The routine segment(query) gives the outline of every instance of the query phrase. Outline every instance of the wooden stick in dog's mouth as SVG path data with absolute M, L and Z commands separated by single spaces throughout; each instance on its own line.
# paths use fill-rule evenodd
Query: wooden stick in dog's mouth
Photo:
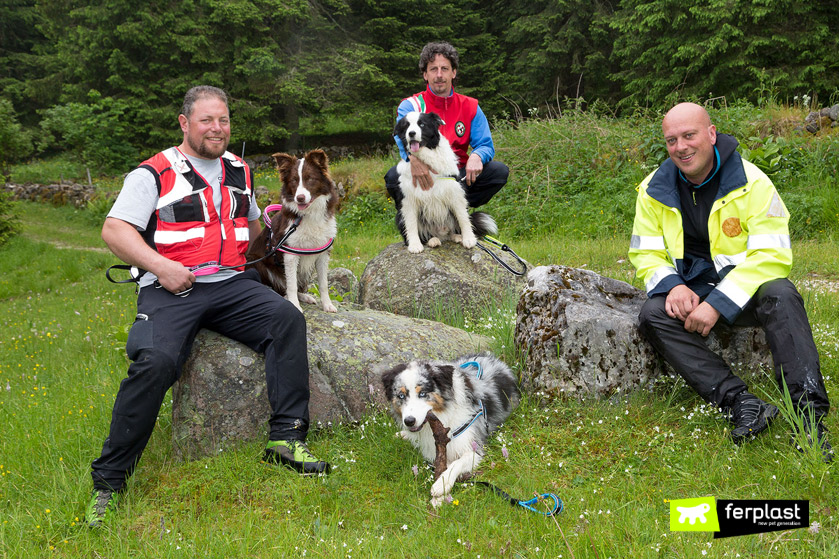
M 436 416 L 433 412 L 427 412 L 426 420 L 431 428 L 435 443 L 436 454 L 434 462 L 434 480 L 436 481 L 447 468 L 447 454 L 446 450 L 447 444 L 451 439 L 448 436 L 450 429 L 444 426 L 440 420 Z

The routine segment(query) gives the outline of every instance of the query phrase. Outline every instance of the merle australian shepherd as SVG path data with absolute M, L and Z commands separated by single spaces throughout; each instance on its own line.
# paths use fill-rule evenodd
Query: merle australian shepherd
M 270 229 L 266 227 L 252 244 L 247 255 L 249 261 L 262 257 L 269 249 L 269 238 L 272 247 L 284 236 L 297 218 L 301 219 L 296 229 L 286 241 L 285 246 L 303 249 L 315 249 L 323 246 L 336 236 L 337 228 L 335 216 L 338 199 L 337 190 L 329 174 L 327 155 L 321 150 L 311 150 L 301 159 L 285 153 L 273 154 L 282 183 L 281 197 L 283 209 L 272 217 Z M 329 297 L 327 277 L 330 250 L 315 254 L 299 255 L 277 251 L 275 255 L 253 265 L 258 270 L 262 282 L 284 296 L 300 310 L 300 301 L 314 304 L 318 301 L 307 292 L 309 282 L 316 270 L 322 309 L 327 312 L 338 312 Z
M 448 435 L 451 439 L 447 446 L 447 468 L 434 483 L 431 490 L 432 504 L 437 505 L 450 493 L 453 485 L 458 478 L 473 471 L 483 457 L 483 449 L 489 436 L 509 416 L 520 400 L 520 393 L 514 374 L 504 362 L 489 353 L 465 356 L 453 361 L 415 361 L 400 365 L 382 374 L 382 381 L 386 397 L 391 405 L 391 413 L 402 429 L 399 435 L 413 444 L 428 462 L 433 462 L 436 454 L 435 441 L 430 427 L 425 420 L 431 410 L 444 426 L 450 429 Z
M 409 112 L 395 125 L 394 134 L 400 138 L 411 157 L 416 157 L 430 167 L 434 181 L 431 189 L 427 190 L 414 186 L 409 162 L 401 161 L 397 166 L 400 188 L 404 197 L 396 218 L 397 226 L 411 253 L 422 252 L 424 243 L 431 247 L 439 246 L 444 239 L 462 243 L 464 247 L 471 248 L 476 245 L 477 237 L 497 233 L 497 226 L 491 216 L 482 212 L 468 213 L 465 193 L 459 179 L 457 159 L 447 139 L 440 133 L 439 128 L 444 122 L 436 113 Z

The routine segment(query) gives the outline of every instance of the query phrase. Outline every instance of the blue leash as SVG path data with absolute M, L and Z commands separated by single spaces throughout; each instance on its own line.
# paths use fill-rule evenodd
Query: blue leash
M 479 481 L 471 482 L 486 487 L 499 496 L 506 500 L 513 506 L 519 506 L 536 513 L 549 517 L 557 515 L 565 509 L 562 501 L 555 493 L 542 493 L 528 500 L 522 500 L 512 497 L 507 493 L 499 488 L 487 482 Z M 539 501 L 553 500 L 553 505 L 547 513 L 534 507 Z
M 499 488 L 487 482 L 479 481 L 473 483 L 487 487 L 494 493 L 509 501 L 512 506 L 520 506 L 533 512 L 547 516 L 554 516 L 562 512 L 564 508 L 563 503 L 559 497 L 553 493 L 543 493 L 528 500 L 523 500 L 515 499 Z M 469 367 L 473 367 L 477 368 L 476 378 L 480 379 L 483 371 L 481 365 L 476 361 L 469 361 L 460 365 L 460 368 L 465 369 Z M 545 512 L 538 510 L 534 507 L 539 501 L 549 499 L 553 500 L 553 505 L 549 511 Z M 466 425 L 460 427 L 452 438 L 457 436 L 467 429 L 479 417 L 484 414 L 483 404 L 481 401 L 481 411 Z

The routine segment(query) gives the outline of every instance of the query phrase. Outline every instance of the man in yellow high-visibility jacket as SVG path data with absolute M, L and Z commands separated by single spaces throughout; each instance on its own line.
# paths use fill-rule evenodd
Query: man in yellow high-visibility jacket
M 727 134 L 718 134 L 706 110 L 694 103 L 682 103 L 671 109 L 663 119 L 662 128 L 670 158 L 640 184 L 629 257 L 650 296 L 640 312 L 639 327 L 644 336 L 702 398 L 727 412 L 733 424 L 732 437 L 737 444 L 764 431 L 779 409 L 752 395 L 724 361 L 707 347 L 704 339 L 721 318 L 731 325 L 762 325 L 772 352 L 779 387 L 785 382 L 802 419 L 810 444 L 819 443 L 825 460 L 831 460 L 833 455 L 822 419 L 830 408 L 819 364 L 819 358 L 801 295 L 787 278 L 792 262 L 788 225 L 789 214 L 770 179 L 736 152 L 737 140 Z

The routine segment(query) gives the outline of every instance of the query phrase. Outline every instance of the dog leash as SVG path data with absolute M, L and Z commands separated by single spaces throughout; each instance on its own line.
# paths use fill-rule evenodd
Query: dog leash
M 508 245 L 488 235 L 484 235 L 481 239 L 487 242 L 498 247 L 505 252 L 509 252 L 521 267 L 520 271 L 514 269 L 500 258 L 500 257 L 487 247 L 480 242 L 476 245 L 488 254 L 503 267 L 511 273 L 517 276 L 524 276 L 527 272 L 527 265 Z
M 483 481 L 466 482 L 485 487 L 508 502 L 513 506 L 519 506 L 532 512 L 549 517 L 557 515 L 565 509 L 562 501 L 556 494 L 548 492 L 548 493 L 535 494 L 533 498 L 526 500 L 516 499 L 501 489 L 494 485 Z M 539 510 L 535 507 L 541 501 L 552 502 L 546 512 Z
M 552 493 L 547 493 L 537 494 L 532 498 L 528 500 L 523 500 L 514 498 L 504 491 L 496 486 L 487 482 L 481 481 L 470 482 L 472 483 L 486 487 L 495 494 L 505 499 L 513 506 L 520 506 L 530 511 L 548 516 L 553 516 L 560 513 L 564 508 L 561 499 L 556 495 Z M 479 401 L 480 409 L 471 420 L 468 421 L 453 431 L 451 437 L 453 439 L 465 431 L 482 415 L 486 417 L 483 401 Z M 481 364 L 476 361 L 469 361 L 461 364 L 460 369 L 466 369 L 474 366 L 477 370 L 476 379 L 480 379 L 483 372 Z M 536 509 L 533 505 L 541 501 L 548 501 L 549 499 L 554 502 L 547 513 Z
M 327 243 L 320 247 L 310 249 L 285 246 L 284 243 L 288 236 L 287 234 L 274 249 L 273 253 L 278 252 L 300 255 L 309 255 L 322 253 L 330 248 L 334 242 L 334 238 L 330 238 Z M 268 242 L 270 248 L 271 229 L 272 225 L 269 213 L 281 210 L 282 204 L 271 204 L 266 207 L 263 213 L 263 221 L 269 229 L 269 238 Z M 303 216 L 298 216 L 294 222 L 295 229 L 300 222 Z

